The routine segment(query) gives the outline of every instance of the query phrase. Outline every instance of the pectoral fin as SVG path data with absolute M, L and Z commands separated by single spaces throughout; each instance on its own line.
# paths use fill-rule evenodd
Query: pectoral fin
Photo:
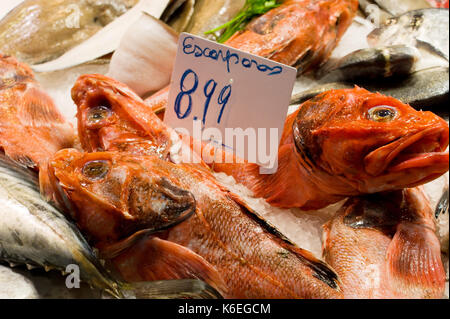
M 186 279 L 198 279 L 207 283 L 222 293 L 226 292 L 226 286 L 217 270 L 206 260 L 189 249 L 178 244 L 155 237 L 149 237 L 147 236 L 140 239 L 131 246 L 112 259 L 112 262 L 125 281 L 132 282 L 137 282 L 163 280 Z
M 442 298 L 445 287 L 445 272 L 441 258 L 440 246 L 438 238 L 432 230 L 424 226 L 408 222 L 404 222 L 399 225 L 387 252 L 387 271 L 388 281 L 396 295 L 400 298 L 407 296 L 410 298 L 425 298 L 429 299 Z

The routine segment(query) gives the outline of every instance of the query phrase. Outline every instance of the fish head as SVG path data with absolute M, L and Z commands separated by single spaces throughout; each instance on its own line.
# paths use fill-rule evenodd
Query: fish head
M 119 151 L 126 151 L 130 153 L 140 154 L 157 155 L 163 158 L 167 155 L 170 142 L 170 135 L 161 121 L 143 102 L 140 98 L 125 85 L 103 75 L 93 74 L 91 75 L 84 75 L 79 78 L 72 90 L 72 97 L 78 108 L 77 118 L 78 122 L 78 130 L 83 149 L 90 152 L 95 152 L 108 150 Z
M 336 38 L 341 39 L 344 34 L 352 23 L 356 13 L 358 9 L 359 2 L 356 0 L 331 0 L 327 1 L 321 1 L 317 4 L 323 7 L 323 10 L 331 10 L 332 14 L 329 15 L 329 19 L 328 21 L 329 25 L 335 28 Z
M 20 84 L 27 82 L 33 81 L 34 77 L 32 70 L 26 65 L 17 61 L 14 57 L 0 54 L 0 90 L 13 87 Z
M 334 90 L 323 93 L 303 104 L 293 125 L 293 129 L 296 148 L 310 164 L 333 176 L 338 176 L 357 189 L 357 192 L 372 193 L 381 191 L 413 187 L 431 181 L 448 171 L 449 155 L 446 151 L 449 141 L 449 130 L 447 122 L 433 113 L 418 111 L 396 99 L 356 87 L 352 89 Z
M 84 231 L 98 242 L 109 242 L 125 238 L 140 230 L 160 231 L 183 221 L 194 213 L 196 206 L 195 199 L 191 193 L 178 186 L 170 173 L 170 164 L 161 160 L 154 156 L 135 156 L 112 152 L 94 153 L 83 153 L 73 149 L 68 149 L 57 152 L 49 164 L 49 171 L 52 184 L 58 195 L 58 201 L 73 217 Z

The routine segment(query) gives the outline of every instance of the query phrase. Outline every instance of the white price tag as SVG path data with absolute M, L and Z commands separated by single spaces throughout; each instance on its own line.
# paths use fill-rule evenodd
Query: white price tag
M 195 138 L 210 142 L 233 152 L 240 157 L 265 167 L 275 168 L 279 145 L 297 72 L 294 68 L 189 34 L 183 33 L 180 37 L 174 70 L 172 75 L 168 108 L 165 115 L 165 122 L 177 130 L 188 133 Z

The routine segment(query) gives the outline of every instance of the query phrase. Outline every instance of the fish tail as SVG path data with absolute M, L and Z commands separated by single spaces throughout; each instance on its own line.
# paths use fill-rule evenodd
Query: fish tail
M 406 291 L 410 292 L 409 296 L 412 298 L 427 298 L 429 299 L 442 298 L 445 288 L 445 272 L 441 258 L 440 243 L 434 231 L 427 227 L 409 222 L 402 222 L 397 226 L 397 231 L 388 248 L 387 255 L 387 274 L 390 284 L 395 292 L 401 296 Z
M 155 237 L 148 236 L 140 239 L 131 246 L 121 252 L 116 250 L 115 255 L 118 255 L 110 260 L 123 279 L 129 282 L 137 282 L 161 280 L 190 279 L 197 279 L 205 282 L 221 293 L 226 293 L 226 285 L 215 267 L 213 266 L 202 257 L 198 255 L 189 249 L 177 244 Z M 101 253 L 105 258 L 105 249 Z

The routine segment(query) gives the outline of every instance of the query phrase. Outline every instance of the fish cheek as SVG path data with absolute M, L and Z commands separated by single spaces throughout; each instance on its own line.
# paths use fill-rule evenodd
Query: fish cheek
M 317 139 L 319 145 L 321 145 L 321 153 L 322 153 L 320 165 L 332 174 L 347 174 L 351 175 L 358 174 L 363 167 L 362 164 L 362 155 L 360 143 L 359 143 L 350 137 L 345 138 L 338 133 L 331 132 L 327 134 L 322 134 Z
M 195 210 L 196 204 L 193 195 L 189 192 L 172 184 L 167 178 L 147 179 L 143 179 L 135 177 L 130 183 L 127 201 L 129 214 L 132 215 L 136 225 L 141 229 L 148 229 L 161 230 L 178 223 L 189 217 Z

